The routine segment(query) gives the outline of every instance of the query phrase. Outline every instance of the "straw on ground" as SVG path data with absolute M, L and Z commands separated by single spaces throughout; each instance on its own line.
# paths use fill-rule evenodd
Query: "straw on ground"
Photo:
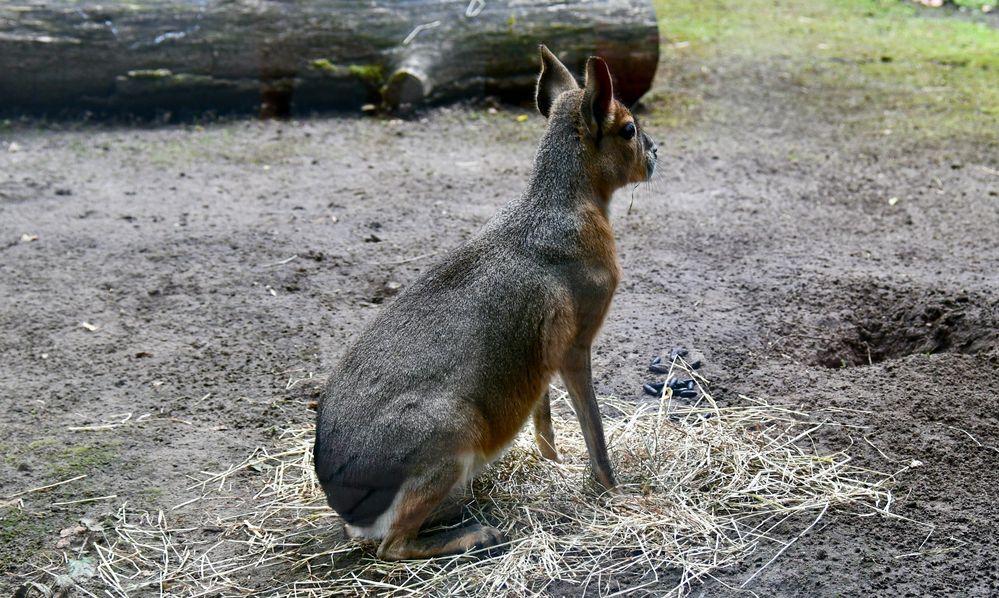
M 376 561 L 373 544 L 342 539 L 340 519 L 327 507 L 314 476 L 311 455 L 314 429 L 306 425 L 283 433 L 272 450 L 261 449 L 224 472 L 205 473 L 193 487 L 203 489 L 205 500 L 217 496 L 249 470 L 266 475 L 249 513 L 221 518 L 212 530 L 172 527 L 179 514 L 135 512 L 123 505 L 95 546 L 100 595 L 135 596 L 154 591 L 164 596 L 247 595 L 298 597 L 377 595 L 535 596 L 553 589 L 599 595 L 684 595 L 723 568 L 745 561 L 753 552 L 764 551 L 769 566 L 831 510 L 889 515 L 893 475 L 857 468 L 846 453 L 817 454 L 808 439 L 827 423 L 805 413 L 741 397 L 737 406 L 719 407 L 693 370 L 684 370 L 696 379 L 703 394 L 694 405 L 677 402 L 669 394 L 659 401 L 639 403 L 608 398 L 602 403 L 618 415 L 604 420 L 621 488 L 620 494 L 601 495 L 590 479 L 584 442 L 575 420 L 555 418 L 557 442 L 565 462 L 559 465 L 540 458 L 527 429 L 499 462 L 486 469 L 467 489 L 467 515 L 501 528 L 510 540 L 499 554 L 396 563 Z M 554 400 L 567 401 L 562 392 Z

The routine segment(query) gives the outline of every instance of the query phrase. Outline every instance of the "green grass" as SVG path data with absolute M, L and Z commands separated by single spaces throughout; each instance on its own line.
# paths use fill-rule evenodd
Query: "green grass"
M 997 4 L 996 0 L 953 0 L 953 3 L 958 6 L 972 9 L 981 10 L 986 6 L 996 8 Z
M 0 445 L 0 450 L 6 463 L 15 467 L 30 457 L 39 462 L 44 463 L 50 476 L 63 478 L 90 472 L 95 469 L 111 465 L 118 459 L 120 442 L 63 446 L 56 438 L 44 437 L 32 441 L 21 447 L 13 447 L 6 445 Z
M 59 442 L 56 438 L 50 437 L 39 438 L 28 443 L 27 447 L 29 451 L 33 452 L 45 449 L 59 444 Z
M 20 510 L 10 508 L 0 509 L 0 579 L 10 580 L 6 573 L 13 570 L 24 562 L 25 555 L 31 554 L 42 546 L 46 538 L 52 536 L 51 521 L 34 517 Z
M 949 16 L 932 17 L 924 10 L 896 0 L 765 1 L 761 0 L 655 0 L 666 61 L 685 58 L 718 63 L 780 63 L 780 68 L 789 71 L 793 81 L 810 90 L 809 97 L 821 109 L 847 111 L 873 130 L 892 129 L 931 137 L 965 135 L 985 137 L 994 142 L 999 134 L 999 31 L 986 24 Z
M 88 472 L 92 470 L 110 465 L 118 459 L 118 452 L 116 446 L 85 444 L 62 449 L 55 454 L 50 464 L 51 472 L 57 476 L 70 476 Z

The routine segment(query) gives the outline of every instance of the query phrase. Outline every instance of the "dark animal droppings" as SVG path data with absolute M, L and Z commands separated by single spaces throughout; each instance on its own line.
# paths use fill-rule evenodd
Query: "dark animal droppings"
M 669 383 L 669 387 L 676 391 L 693 390 L 695 386 L 694 380 L 690 379 L 686 380 L 679 380 L 675 378 L 671 378 Z
M 657 397 L 661 397 L 663 393 L 664 383 L 660 382 L 655 382 L 651 383 L 647 383 L 643 385 L 643 390 L 646 394 Z

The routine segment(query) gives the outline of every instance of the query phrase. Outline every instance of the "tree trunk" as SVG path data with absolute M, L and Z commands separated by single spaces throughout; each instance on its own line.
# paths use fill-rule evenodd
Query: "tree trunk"
M 39 112 L 83 111 L 143 113 L 161 111 L 261 111 L 267 115 L 322 109 L 358 109 L 364 104 L 381 104 L 392 110 L 474 96 L 495 95 L 514 101 L 530 99 L 538 67 L 537 45 L 544 42 L 578 74 L 588 55 L 597 54 L 609 61 L 621 100 L 632 103 L 649 89 L 658 63 L 658 26 L 650 0 L 594 0 L 567 3 L 538 0 L 154 0 L 137 1 L 7 0 L 0 2 L 0 110 Z

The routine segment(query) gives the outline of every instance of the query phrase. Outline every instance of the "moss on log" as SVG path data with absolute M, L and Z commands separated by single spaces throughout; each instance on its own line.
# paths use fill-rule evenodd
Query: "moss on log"
M 588 55 L 597 54 L 607 59 L 619 80 L 618 93 L 627 102 L 635 101 L 650 87 L 658 61 L 658 28 L 650 0 L 595 0 L 577 3 L 524 0 L 173 0 L 83 2 L 70 0 L 9 0 L 0 4 L 0 110 L 32 112 L 74 110 L 117 112 L 232 110 L 276 114 L 317 109 L 358 109 L 365 103 L 381 104 L 392 110 L 474 96 L 495 94 L 514 101 L 529 99 L 537 69 L 537 44 L 546 42 L 577 73 Z

